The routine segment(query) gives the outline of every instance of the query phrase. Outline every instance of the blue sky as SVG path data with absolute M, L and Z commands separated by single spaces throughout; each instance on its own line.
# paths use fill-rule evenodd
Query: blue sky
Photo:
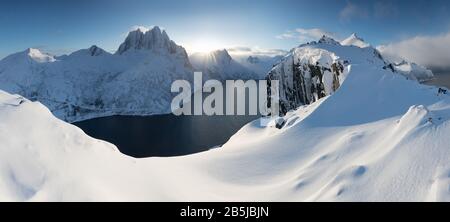
M 2 0 L 0 4 L 0 58 L 32 46 L 54 54 L 66 53 L 95 44 L 109 51 L 114 51 L 124 39 L 127 32 L 135 25 L 148 26 L 157 25 L 164 28 L 173 40 L 189 49 L 194 50 L 204 43 L 208 43 L 211 47 L 257 47 L 263 49 L 289 49 L 300 43 L 314 39 L 319 33 L 328 33 L 340 39 L 355 32 L 373 45 L 385 44 L 400 41 L 417 36 L 433 36 L 447 34 L 450 29 L 450 1 L 414 1 L 410 0 L 396 1 L 321 0 L 307 1 L 298 1 L 281 0 L 275 1 L 196 0 L 161 1 L 125 0 L 79 0 L 75 1 L 63 0 Z

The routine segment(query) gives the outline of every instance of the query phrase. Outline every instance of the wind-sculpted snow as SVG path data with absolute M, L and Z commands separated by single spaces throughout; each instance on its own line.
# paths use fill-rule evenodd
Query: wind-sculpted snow
M 393 72 L 373 65 L 364 58 L 354 58 L 346 67 L 346 77 L 337 91 L 312 103 L 287 112 L 283 119 L 285 123 L 279 130 L 274 124 L 279 120 L 273 120 L 264 128 L 257 119 L 245 126 L 220 148 L 192 155 L 179 157 L 134 159 L 121 154 L 114 145 L 91 138 L 74 126 L 55 118 L 47 108 L 37 102 L 32 102 L 19 96 L 0 92 L 0 200 L 5 201 L 450 201 L 450 148 L 450 96 L 432 86 L 421 85 Z
M 127 115 L 144 115 L 164 113 L 169 113 L 172 96 L 170 90 L 171 83 L 178 79 L 185 79 L 191 81 L 193 70 L 190 64 L 185 50 L 170 40 L 165 32 L 156 27 L 144 33 L 140 30 L 132 31 L 115 55 L 111 54 L 96 46 L 77 51 L 69 55 L 55 58 L 40 52 L 36 49 L 31 49 L 11 55 L 0 61 L 0 89 L 13 93 L 18 93 L 32 100 L 38 100 L 47 106 L 57 117 L 70 122 L 94 117 L 118 114 Z

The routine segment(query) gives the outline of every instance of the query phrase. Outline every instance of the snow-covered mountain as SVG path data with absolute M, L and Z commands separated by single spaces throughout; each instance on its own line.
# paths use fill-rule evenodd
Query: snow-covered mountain
M 279 90 L 281 111 L 285 113 L 302 105 L 313 103 L 323 97 L 333 94 L 341 85 L 345 79 L 349 71 L 350 64 L 361 66 L 365 65 L 391 71 L 405 76 L 411 79 L 421 79 L 424 75 L 419 66 L 410 66 L 409 69 L 391 63 L 385 60 L 377 50 L 364 42 L 354 34 L 353 34 L 343 42 L 347 45 L 343 45 L 330 37 L 324 36 L 317 42 L 313 42 L 301 45 L 291 50 L 269 73 L 266 78 L 272 80 L 280 80 L 280 85 Z M 427 71 L 425 75 L 432 75 L 431 71 Z
M 265 77 L 268 72 L 273 68 L 273 66 L 279 62 L 283 56 L 277 56 L 255 55 L 231 55 L 235 61 L 236 61 L 248 69 L 254 72 L 260 76 Z
M 383 69 L 384 62 L 374 50 L 323 43 L 315 43 L 294 49 L 283 61 L 295 61 L 301 74 L 317 84 L 318 68 L 323 76 L 333 77 L 328 83 L 340 83 L 336 91 L 331 84 L 321 92 L 335 91 L 311 104 L 301 106 L 282 117 L 283 125 L 280 130 L 274 125 L 281 119 L 273 119 L 264 127 L 258 119 L 245 126 L 220 148 L 197 154 L 179 157 L 134 159 L 121 154 L 114 145 L 91 138 L 76 127 L 53 117 L 50 111 L 40 103 L 30 101 L 17 95 L 0 92 L 0 201 L 7 201 L 450 201 L 450 136 L 450 96 L 436 87 L 422 85 L 388 69 Z M 292 72 L 285 62 L 283 68 L 277 67 L 283 77 Z M 290 88 L 298 91 L 292 92 L 304 93 L 298 88 Z
M 400 73 L 411 79 L 422 81 L 426 81 L 431 79 L 434 77 L 432 71 L 418 64 L 404 60 L 397 62 L 384 58 L 384 60 L 392 65 L 392 67 L 395 71 Z M 354 33 L 344 40 L 339 43 L 344 46 L 351 46 L 351 45 L 363 48 L 371 47 L 371 45 L 367 43 L 361 38 L 356 35 L 356 33 Z
M 183 47 L 176 45 L 168 36 L 165 31 L 161 31 L 157 26 L 145 32 L 139 29 L 130 32 L 115 54 L 111 54 L 96 46 L 77 51 L 67 56 L 55 57 L 42 53 L 36 49 L 30 49 L 9 56 L 0 61 L 0 89 L 13 93 L 17 93 L 33 100 L 38 100 L 45 104 L 57 117 L 69 121 L 75 121 L 100 116 L 117 114 L 144 115 L 170 112 L 170 103 L 172 96 L 170 89 L 171 83 L 177 79 L 184 79 L 191 80 L 193 71 L 186 52 Z
M 366 43 L 363 39 L 357 36 L 356 33 L 353 33 L 347 38 L 340 42 L 341 45 L 345 46 L 349 46 L 351 45 L 356 46 L 362 48 L 370 47 L 370 44 Z
M 204 78 L 221 80 L 234 79 L 263 79 L 263 76 L 259 76 L 258 74 L 242 65 L 234 60 L 230 55 L 226 49 L 218 50 L 207 53 L 195 53 L 189 56 L 190 61 L 196 71 L 202 71 Z
M 434 78 L 432 71 L 421 65 L 403 60 L 402 62 L 398 63 L 392 63 L 395 70 L 400 73 L 409 78 L 412 79 L 422 82 L 422 81 L 426 81 Z

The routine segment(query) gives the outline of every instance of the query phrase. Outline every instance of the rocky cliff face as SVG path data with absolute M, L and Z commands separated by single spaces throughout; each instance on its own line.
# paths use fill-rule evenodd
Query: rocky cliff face
M 186 50 L 181 46 L 177 45 L 175 42 L 170 39 L 165 30 L 161 31 L 161 30 L 157 25 L 148 31 L 144 31 L 140 29 L 135 30 L 130 32 L 123 43 L 119 47 L 115 54 L 120 55 L 144 50 L 145 51 L 151 51 L 157 54 L 169 54 L 178 55 L 185 58 L 185 63 L 187 66 L 191 66 L 188 57 Z
M 267 80 L 279 80 L 279 93 L 280 111 L 283 114 L 300 106 L 310 104 L 324 97 L 332 94 L 340 87 L 352 65 L 369 63 L 378 67 L 386 69 L 389 65 L 383 59 L 377 50 L 371 47 L 366 47 L 344 46 L 330 37 L 323 36 L 318 42 L 313 42 L 305 44 L 293 49 L 270 71 L 266 77 Z M 275 94 L 270 92 L 271 89 L 269 85 L 268 90 L 269 97 Z M 269 102 L 268 107 L 272 106 Z

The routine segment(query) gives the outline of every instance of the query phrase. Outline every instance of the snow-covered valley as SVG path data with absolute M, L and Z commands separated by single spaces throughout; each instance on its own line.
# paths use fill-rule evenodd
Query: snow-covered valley
M 226 142 L 221 148 L 186 156 L 174 157 L 156 157 L 137 159 L 121 154 L 113 144 L 89 137 L 80 129 L 55 117 L 50 110 L 39 102 L 32 102 L 18 95 L 0 91 L 0 200 L 5 201 L 280 201 L 450 201 L 450 96 L 439 87 L 423 85 L 403 73 L 396 72 L 370 46 L 362 48 L 352 45 L 342 45 L 330 39 L 325 41 L 296 47 L 271 71 L 273 77 L 281 78 L 284 82 L 284 99 L 288 104 L 281 129 L 276 128 L 274 118 L 268 126 L 262 126 L 259 119 L 247 124 Z M 299 75 L 294 76 L 294 64 L 306 67 Z M 300 88 L 313 85 L 322 87 L 312 91 Z M 325 82 L 323 76 L 330 76 L 331 81 Z M 306 102 L 294 98 L 309 98 Z M 299 77 L 300 81 L 290 81 Z

